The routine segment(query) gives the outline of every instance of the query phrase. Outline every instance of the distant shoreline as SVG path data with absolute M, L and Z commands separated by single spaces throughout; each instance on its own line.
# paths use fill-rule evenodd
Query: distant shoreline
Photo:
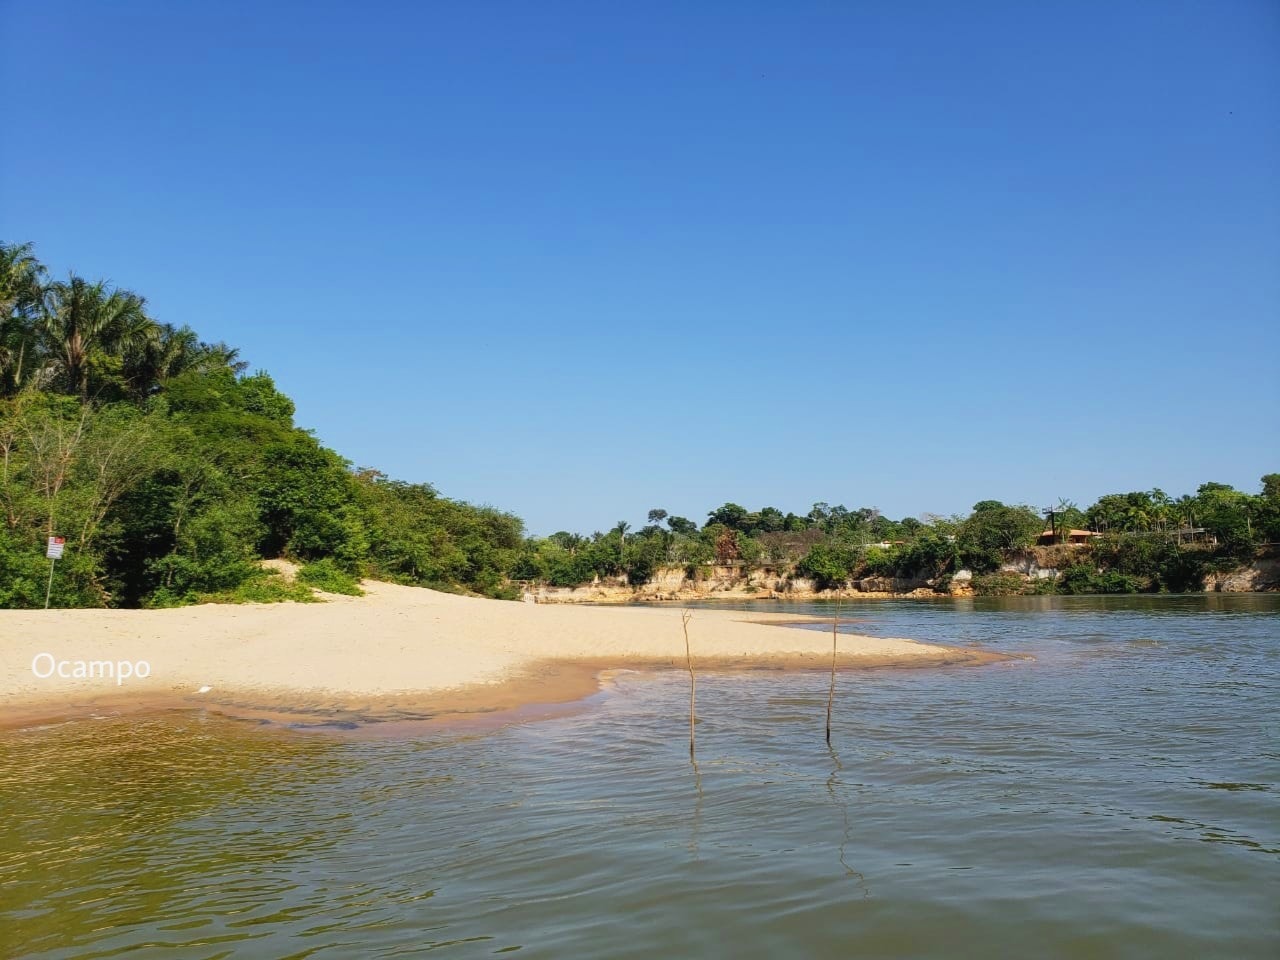
M 108 610 L 0 611 L 0 728 L 26 727 L 40 722 L 104 713 L 202 709 L 244 719 L 307 726 L 398 728 L 400 724 L 445 723 L 493 724 L 569 710 L 601 689 L 601 680 L 617 669 L 655 670 L 685 667 L 685 651 L 679 611 L 667 608 L 564 606 L 485 600 L 369 581 L 365 598 L 338 597 L 325 604 L 209 605 L 154 611 Z M 822 669 L 830 665 L 831 639 L 828 631 L 760 629 L 798 622 L 795 615 L 697 609 L 689 626 L 697 670 Z M 839 668 L 988 664 L 1008 657 L 980 650 L 840 633 Z M 127 679 L 101 674 L 118 662 L 131 664 Z

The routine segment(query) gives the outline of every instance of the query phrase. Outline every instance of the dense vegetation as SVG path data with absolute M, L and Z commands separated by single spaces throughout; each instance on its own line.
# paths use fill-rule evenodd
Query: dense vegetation
M 511 591 L 506 576 L 524 545 L 523 524 L 512 515 L 443 498 L 430 485 L 404 483 L 352 466 L 293 423 L 294 405 L 264 372 L 248 373 L 232 347 L 201 341 L 191 329 L 155 321 L 141 295 L 78 277 L 52 281 L 27 245 L 0 246 L 0 607 L 43 606 L 49 566 L 43 555 L 46 536 L 66 536 L 67 550 L 52 584 L 54 606 L 164 606 L 206 599 L 306 599 L 310 591 L 271 576 L 257 562 L 262 557 L 287 557 L 305 564 L 300 579 L 321 589 L 351 592 L 356 575 L 505 596 Z
M 530 543 L 515 569 L 515 576 L 566 586 L 624 574 L 632 584 L 646 581 L 658 567 L 684 566 L 695 576 L 706 574 L 709 565 L 768 567 L 813 580 L 819 588 L 835 588 L 866 577 L 931 583 L 942 590 L 957 569 L 972 571 L 978 592 L 1013 592 L 1030 589 L 1019 576 L 999 572 L 1003 564 L 1028 552 L 1050 525 L 1042 513 L 1027 506 L 982 501 L 966 516 L 889 519 L 872 508 L 850 509 L 818 502 L 804 517 L 769 507 L 753 512 L 730 502 L 710 512 L 704 526 L 657 508 L 649 512 L 647 525 L 633 533 L 625 522 L 589 537 L 563 532 Z M 1063 564 L 1061 577 L 1036 585 L 1036 591 L 1078 592 L 1197 591 L 1206 573 L 1251 559 L 1260 547 L 1280 541 L 1280 473 L 1263 477 L 1261 494 L 1247 494 L 1218 483 L 1203 483 L 1195 494 L 1172 499 L 1159 490 L 1104 496 L 1086 510 L 1064 500 L 1053 511 L 1053 528 L 1059 531 L 1056 561 Z M 1065 546 L 1074 527 L 1101 533 L 1087 545 Z
M 611 531 L 525 539 L 521 521 L 508 513 L 445 498 L 430 486 L 393 480 L 373 469 L 357 469 L 293 423 L 294 405 L 264 372 L 249 373 L 233 347 L 201 341 L 191 329 L 154 320 L 143 297 L 101 281 L 51 279 L 26 244 L 0 247 L 0 607 L 43 606 L 48 578 L 45 537 L 66 536 L 68 549 L 53 581 L 54 606 L 164 606 L 209 600 L 312 599 L 311 589 L 353 593 L 359 575 L 511 598 L 517 580 L 571 586 L 615 576 L 643 584 L 660 568 L 675 566 L 702 577 L 714 566 L 771 567 L 830 588 L 868 577 L 926 580 L 940 587 L 960 568 L 972 571 L 980 591 L 1026 589 L 1021 579 L 1000 572 L 1001 563 L 1030 547 L 1045 528 L 1044 516 L 1029 507 L 984 500 L 967 516 L 888 519 L 876 510 L 817 504 L 803 516 L 768 507 L 753 512 L 730 502 L 710 512 L 703 524 L 655 508 L 638 531 L 621 521 Z M 1104 496 L 1086 510 L 1063 501 L 1053 513 L 1058 529 L 1087 528 L 1104 534 L 1086 547 L 1062 548 L 1063 576 L 1038 588 L 1076 592 L 1198 589 L 1205 572 L 1250 558 L 1261 544 L 1280 542 L 1280 474 L 1270 474 L 1257 495 L 1212 482 L 1176 500 L 1157 490 Z M 295 584 L 264 571 L 259 560 L 277 556 L 304 564 Z

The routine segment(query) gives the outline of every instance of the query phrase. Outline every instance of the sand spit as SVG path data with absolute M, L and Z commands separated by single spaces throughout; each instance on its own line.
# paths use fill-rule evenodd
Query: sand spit
M 535 605 L 455 596 L 424 589 L 369 582 L 365 598 L 333 597 L 324 604 L 212 605 L 155 611 L 90 610 L 0 611 L 0 726 L 25 725 L 37 719 L 105 710 L 206 708 L 241 717 L 349 724 L 532 712 L 582 699 L 599 689 L 600 676 L 611 669 L 684 667 L 684 644 L 679 609 Z M 697 609 L 690 625 L 696 664 L 701 669 L 821 668 L 830 662 L 830 633 L 777 626 L 797 623 L 795 615 Z M 993 662 L 1002 656 L 899 639 L 841 634 L 841 667 L 912 666 Z M 136 675 L 120 681 L 122 662 Z

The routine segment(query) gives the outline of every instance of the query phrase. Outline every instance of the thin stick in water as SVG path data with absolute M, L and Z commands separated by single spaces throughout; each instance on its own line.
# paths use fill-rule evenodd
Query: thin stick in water
M 826 744 L 831 745 L 832 709 L 836 676 L 837 639 L 839 619 L 839 603 L 837 600 L 832 630 L 832 655 L 829 691 L 826 716 Z
M 695 754 L 695 712 L 696 690 L 696 679 L 692 663 L 690 643 L 688 629 L 688 624 L 691 618 L 691 611 L 685 608 L 682 612 L 682 625 L 686 646 L 687 665 L 691 684 L 690 688 L 689 745 L 690 757 L 693 758 Z

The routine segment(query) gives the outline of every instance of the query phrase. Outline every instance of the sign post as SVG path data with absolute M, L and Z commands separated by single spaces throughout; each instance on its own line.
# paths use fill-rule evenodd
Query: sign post
M 65 538 L 50 536 L 47 542 L 46 556 L 50 559 L 50 572 L 46 595 L 45 610 L 49 607 L 54 571 L 56 560 L 62 557 L 65 546 Z

